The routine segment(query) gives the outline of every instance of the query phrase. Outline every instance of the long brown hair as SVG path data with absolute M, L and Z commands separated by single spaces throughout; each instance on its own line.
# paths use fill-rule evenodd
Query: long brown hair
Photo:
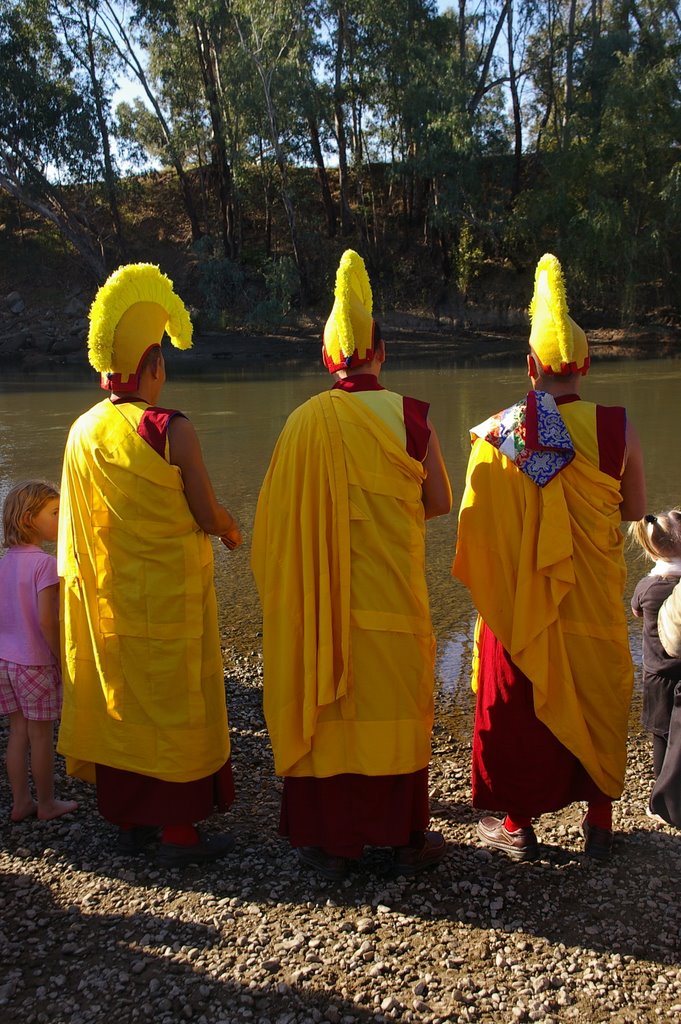
M 676 558 L 681 557 L 681 509 L 676 508 L 669 511 L 655 514 L 648 514 L 638 521 L 631 523 L 628 530 L 629 537 L 639 545 L 651 560 Z

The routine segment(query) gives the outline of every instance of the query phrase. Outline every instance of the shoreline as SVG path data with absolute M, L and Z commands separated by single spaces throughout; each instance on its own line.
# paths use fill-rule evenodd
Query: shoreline
M 526 323 L 510 326 L 437 321 L 395 314 L 381 321 L 389 358 L 394 357 L 400 361 L 466 366 L 478 362 L 490 365 L 522 360 L 527 350 L 529 327 Z M 193 348 L 188 351 L 177 351 L 166 341 L 163 346 L 164 355 L 173 372 L 192 374 L 217 366 L 222 370 L 257 368 L 262 371 L 263 365 L 312 366 L 318 362 L 323 326 L 322 321 L 288 326 L 269 332 L 258 333 L 248 330 L 211 330 L 195 328 Z M 45 321 L 28 317 L 9 322 L 6 312 L 0 326 L 0 367 L 18 372 L 92 374 L 87 361 L 87 318 L 81 310 L 71 319 Z M 605 360 L 667 358 L 681 356 L 681 329 L 673 325 L 651 324 L 624 328 L 599 325 L 586 329 L 593 363 Z
M 454 328 L 433 325 L 427 329 L 422 324 L 407 326 L 386 320 L 382 324 L 388 355 L 405 362 L 443 360 L 456 364 L 465 364 L 478 360 L 487 364 L 525 358 L 529 329 L 493 327 L 486 329 Z M 311 365 L 319 358 L 323 325 L 303 330 L 257 335 L 234 331 L 208 332 L 197 331 L 194 349 L 191 354 L 192 362 L 215 361 L 241 367 L 255 360 Z M 681 330 L 671 327 L 653 326 L 627 329 L 600 327 L 587 332 L 593 361 L 620 359 L 666 358 L 681 355 Z M 173 350 L 165 359 L 179 370 L 188 354 Z M 164 344 L 164 355 L 171 347 Z

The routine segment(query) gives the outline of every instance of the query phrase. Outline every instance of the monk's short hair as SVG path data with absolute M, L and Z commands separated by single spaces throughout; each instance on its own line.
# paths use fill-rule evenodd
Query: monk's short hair
M 138 368 L 138 375 L 148 369 L 155 369 L 160 361 L 162 354 L 161 345 L 152 345 L 145 354 Z

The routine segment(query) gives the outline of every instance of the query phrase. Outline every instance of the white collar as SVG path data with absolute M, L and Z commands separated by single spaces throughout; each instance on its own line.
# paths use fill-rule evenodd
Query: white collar
M 666 560 L 658 559 L 651 570 L 649 575 L 656 576 L 681 575 L 681 557 L 676 559 Z

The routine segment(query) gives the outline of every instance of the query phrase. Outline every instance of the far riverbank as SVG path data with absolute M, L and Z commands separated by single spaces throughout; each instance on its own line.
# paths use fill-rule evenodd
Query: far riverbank
M 379 317 L 390 358 L 397 357 L 400 361 L 462 366 L 502 364 L 522 357 L 526 349 L 529 327 L 526 313 L 520 309 L 497 311 L 473 306 L 455 319 L 419 316 L 395 312 Z M 0 368 L 31 372 L 50 370 L 89 373 L 87 354 L 88 304 L 83 295 L 73 296 L 61 309 L 32 307 L 30 297 L 13 292 L 0 299 Z M 267 365 L 312 366 L 317 362 L 324 322 L 322 318 L 299 320 L 266 332 L 251 328 L 218 330 L 202 328 L 199 313 L 191 311 L 195 324 L 193 349 L 177 352 L 168 344 L 163 345 L 167 360 L 175 373 L 204 373 L 209 366 L 219 367 L 221 371 Z M 681 329 L 676 323 L 659 321 L 623 327 L 591 322 L 586 318 L 582 321 L 589 337 L 593 360 L 669 358 L 681 354 Z

